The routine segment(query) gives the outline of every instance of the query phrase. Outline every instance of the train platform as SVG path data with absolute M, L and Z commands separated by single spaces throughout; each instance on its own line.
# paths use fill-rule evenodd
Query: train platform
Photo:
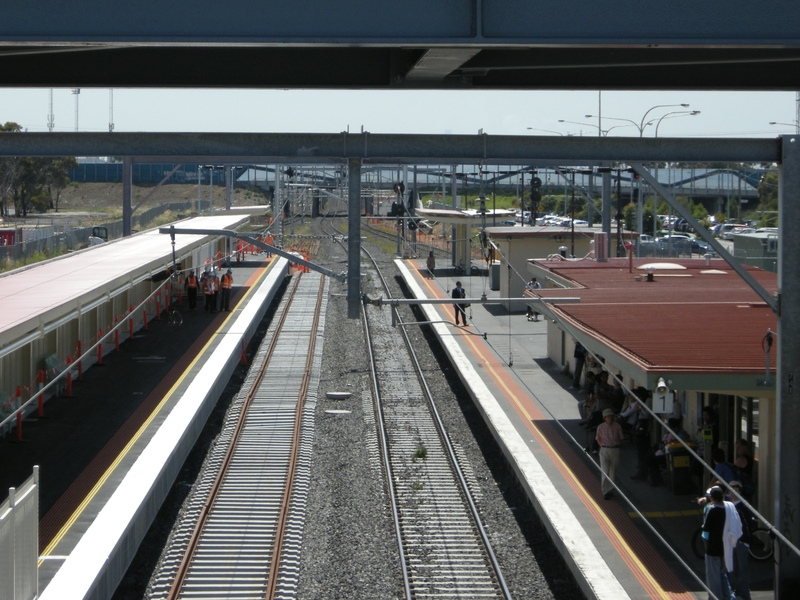
M 39 465 L 41 474 L 39 591 L 41 598 L 70 598 L 111 597 L 213 407 L 238 364 L 246 357 L 246 346 L 286 276 L 289 261 L 255 256 L 234 267 L 234 284 L 230 312 L 204 312 L 201 301 L 195 311 L 189 311 L 184 298 L 182 325 L 170 324 L 166 318 L 151 319 L 147 332 L 141 330 L 104 357 L 103 364 L 85 370 L 82 380 L 74 382 L 72 397 L 51 398 L 46 407 L 45 419 L 26 418 L 22 443 L 8 438 L 0 441 L 0 459 L 3 465 L 0 483 L 8 488 L 17 485 L 30 475 L 33 465 Z
M 506 305 L 473 304 L 467 309 L 468 327 L 454 326 L 454 308 L 449 304 L 420 306 L 513 469 L 587 598 L 609 599 L 630 598 L 704 598 L 708 595 L 695 578 L 704 579 L 704 563 L 691 552 L 691 537 L 703 519 L 693 493 L 677 494 L 664 485 L 656 487 L 630 477 L 636 472 L 636 450 L 629 438 L 622 446 L 616 484 L 620 487 L 611 500 L 604 499 L 600 487 L 599 457 L 586 451 L 587 433 L 579 424 L 578 402 L 584 393 L 569 389 L 573 378 L 563 373 L 561 367 L 548 358 L 548 333 L 561 333 L 542 318 L 537 322 L 528 321 L 522 305 L 509 312 Z M 396 264 L 413 295 L 418 298 L 449 298 L 456 281 L 461 281 L 468 298 L 499 298 L 499 292 L 490 290 L 486 275 L 455 275 L 452 269 L 436 269 L 436 278 L 428 278 L 424 260 L 396 260 Z M 750 561 L 753 598 L 772 598 L 772 563 Z M 637 510 L 651 523 L 655 533 L 644 522 Z M 676 550 L 680 560 L 668 549 L 667 544 Z

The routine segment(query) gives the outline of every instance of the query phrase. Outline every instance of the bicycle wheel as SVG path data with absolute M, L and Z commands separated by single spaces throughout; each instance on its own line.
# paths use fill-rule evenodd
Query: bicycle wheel
M 169 321 L 171 325 L 180 326 L 183 322 L 183 318 L 181 314 L 178 310 L 172 310 L 169 315 Z
M 702 526 L 693 533 L 692 538 L 691 545 L 693 554 L 699 559 L 703 560 L 705 556 L 705 542 L 702 536 Z
M 749 548 L 749 552 L 752 558 L 758 561 L 765 561 L 771 558 L 774 552 L 773 540 L 768 530 L 764 529 L 756 529 L 751 534 L 751 540 Z

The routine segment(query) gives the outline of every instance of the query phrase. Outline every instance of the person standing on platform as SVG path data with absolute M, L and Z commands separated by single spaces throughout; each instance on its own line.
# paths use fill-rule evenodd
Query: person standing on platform
M 212 283 L 212 291 L 211 308 L 211 312 L 217 312 L 218 303 L 218 299 L 220 284 L 219 278 L 216 269 L 212 273 L 211 277 Z
M 582 344 L 576 340 L 575 341 L 574 356 L 575 360 L 574 375 L 572 384 L 569 389 L 579 389 L 581 377 L 585 362 L 586 351 Z
M 229 304 L 233 280 L 232 269 L 229 268 L 226 273 L 222 276 L 220 285 L 221 289 L 221 303 L 220 310 L 229 311 Z
M 750 534 L 755 520 L 752 514 L 741 501 L 742 491 L 742 483 L 733 480 L 730 485 L 734 492 L 731 499 L 740 518 L 742 533 L 734 550 L 734 566 L 733 571 L 729 573 L 729 580 L 737 600 L 751 600 L 749 565 L 749 546 L 751 542 Z
M 459 316 L 461 320 L 464 326 L 467 326 L 466 315 L 465 308 L 466 310 L 466 304 L 461 303 L 459 304 L 454 304 L 455 320 L 455 324 L 459 326 Z M 466 292 L 460 281 L 456 281 L 456 287 L 452 289 L 451 296 L 454 299 L 461 299 L 466 298 Z
M 194 272 L 195 271 L 189 271 L 185 284 L 187 292 L 189 307 L 190 310 L 194 311 L 196 307 L 197 300 L 198 280 Z
M 431 249 L 428 256 L 426 261 L 426 265 L 428 273 L 429 278 L 434 279 L 434 272 L 436 267 L 436 263 L 434 253 Z
M 538 282 L 536 277 L 533 277 L 530 282 L 526 284 L 526 290 L 535 293 L 535 290 L 541 289 L 541 284 Z M 527 310 L 527 317 L 528 321 L 538 322 L 538 317 L 539 313 L 534 310 L 529 304 Z
M 209 276 L 208 272 L 204 271 L 201 276 L 200 281 L 200 289 L 202 289 L 204 296 L 204 309 L 207 313 L 209 311 L 210 303 Z
M 732 563 L 729 570 L 726 566 L 726 547 L 725 537 L 739 525 L 737 539 L 741 534 L 741 528 L 735 508 L 729 511 L 724 500 L 724 496 L 721 488 L 715 486 L 710 489 L 710 494 L 712 505 L 706 513 L 702 528 L 708 535 L 705 558 L 706 578 L 706 584 L 712 594 L 719 600 L 734 600 L 728 577 L 728 571 L 733 569 Z M 736 519 L 736 523 L 727 522 L 730 517 Z
M 612 483 L 615 478 L 616 469 L 619 463 L 619 448 L 623 438 L 622 428 L 614 419 L 614 413 L 612 409 L 605 409 L 602 414 L 604 421 L 597 427 L 595 439 L 600 447 L 600 464 L 602 472 L 601 487 L 604 499 L 611 499 L 614 487 Z
M 213 312 L 215 309 L 215 294 L 216 286 L 215 288 L 214 278 L 212 273 L 207 273 L 205 279 L 204 289 L 205 299 L 205 312 Z

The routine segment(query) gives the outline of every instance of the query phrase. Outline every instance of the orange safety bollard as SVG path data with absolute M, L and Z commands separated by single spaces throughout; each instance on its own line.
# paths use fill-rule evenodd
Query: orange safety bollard
M 101 328 L 98 332 L 98 340 L 100 340 L 97 346 L 97 362 L 98 366 L 102 366 L 103 351 L 102 350 L 102 343 L 103 333 Z
M 44 416 L 43 401 L 44 401 L 43 394 L 41 390 L 44 386 L 44 371 L 39 369 L 38 374 L 38 380 L 39 392 L 37 400 L 37 414 L 40 418 Z
M 182 298 L 183 288 L 181 287 L 179 287 L 178 294 L 178 304 L 181 305 L 182 305 Z
M 114 331 L 115 345 L 115 351 L 119 352 L 119 328 L 116 326 L 119 324 L 119 320 L 118 316 L 115 315 L 114 323 L 115 327 Z
M 143 330 L 148 331 L 147 316 L 146 310 L 143 309 L 142 315 L 143 319 Z
M 67 397 L 72 397 L 72 377 L 71 368 L 72 360 L 71 356 L 68 356 L 67 359 L 66 391 Z
M 78 340 L 77 345 L 77 352 L 78 362 L 77 366 L 78 370 L 78 377 L 81 381 L 83 377 L 82 368 L 82 360 L 79 359 L 82 357 L 82 344 L 80 340 Z

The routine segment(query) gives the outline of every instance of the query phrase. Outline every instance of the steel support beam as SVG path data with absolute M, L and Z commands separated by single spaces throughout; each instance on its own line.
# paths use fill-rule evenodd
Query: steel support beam
M 387 164 L 523 164 L 540 161 L 565 165 L 583 165 L 612 160 L 644 163 L 670 161 L 693 162 L 781 162 L 779 139 L 654 138 L 457 135 L 378 134 L 212 133 L 38 133 L 16 133 L 0 136 L 0 156 L 134 156 L 133 162 L 207 162 L 212 159 L 232 163 L 344 163 L 350 158 L 358 158 L 364 163 Z
M 233 176 L 232 167 L 229 163 L 224 166 L 225 182 L 225 209 L 230 210 L 232 204 L 233 184 Z
M 159 228 L 159 233 L 173 235 L 181 234 L 188 235 L 221 236 L 228 239 L 233 238 L 237 238 L 262 249 L 287 259 L 291 262 L 308 268 L 333 278 L 341 282 L 345 281 L 344 273 L 338 274 L 328 269 L 315 264 L 282 249 L 265 243 L 259 240 L 255 236 L 230 230 L 222 229 L 178 228 L 171 226 Z
M 93 2 L 4 3 L 4 23 L 0 30 L 0 41 L 15 45 L 19 53 L 37 51 L 36 43 L 51 47 L 39 51 L 65 51 L 58 46 L 71 47 L 74 54 L 94 50 L 100 52 L 127 46 L 236 46 L 325 45 L 329 47 L 386 46 L 447 49 L 450 45 L 461 59 L 465 47 L 487 47 L 612 46 L 624 51 L 629 45 L 648 49 L 666 46 L 707 48 L 721 46 L 788 47 L 800 45 L 796 9 L 784 0 L 726 0 L 724 12 L 714 3 L 682 3 L 679 11 L 669 3 L 642 3 L 635 0 L 620 0 L 614 3 L 579 0 L 569 3 L 571 19 L 551 18 L 563 14 L 566 7 L 560 0 L 523 1 L 519 0 L 407 0 L 403 3 L 354 0 L 332 3 L 327 0 L 260 2 L 253 0 L 229 0 L 225 3 L 197 3 L 191 0 L 174 0 L 168 4 L 157 0 L 139 0 L 133 3 L 106 3 L 103 11 Z M 547 27 L 530 27 L 546 19 Z M 232 19 L 230 15 L 243 15 L 247 18 Z
M 348 319 L 360 319 L 360 276 L 361 224 L 360 220 L 361 212 L 361 160 L 352 157 L 348 162 L 348 274 L 347 287 Z
M 607 234 L 607 242 L 606 255 L 611 257 L 611 219 L 612 215 L 611 202 L 611 177 L 610 173 L 611 161 L 604 161 L 603 166 L 604 170 L 602 174 L 602 203 L 601 230 Z
M 132 235 L 132 217 L 133 213 L 132 204 L 132 158 L 126 155 L 123 159 L 123 174 L 122 189 L 123 193 L 122 204 L 123 216 L 122 214 L 123 230 L 123 236 L 128 236 Z
M 778 319 L 777 352 L 777 385 L 776 462 L 774 522 L 784 536 L 795 545 L 800 545 L 800 464 L 797 459 L 800 440 L 800 380 L 798 373 L 800 359 L 800 239 L 796 229 L 800 219 L 800 141 L 797 136 L 783 136 L 783 160 L 780 168 L 779 205 Z M 781 548 L 780 560 L 776 560 L 776 598 L 797 597 L 800 592 L 800 557 Z

